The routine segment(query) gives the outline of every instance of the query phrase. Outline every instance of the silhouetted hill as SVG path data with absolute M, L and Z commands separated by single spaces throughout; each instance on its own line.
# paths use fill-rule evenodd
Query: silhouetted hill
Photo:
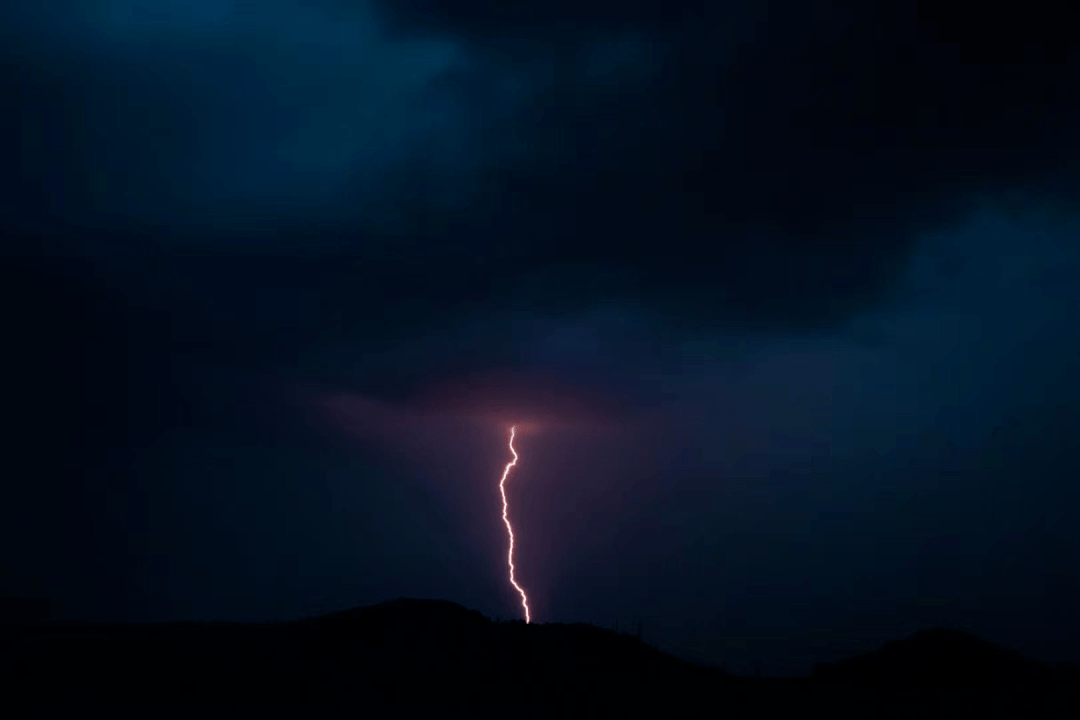
M 724 674 L 678 660 L 627 636 L 586 625 L 495 623 L 479 613 L 448 602 L 405 599 L 288 623 L 266 624 L 39 625 L 6 631 L 3 674 L 11 685 L 3 696 L 24 695 L 44 711 L 93 709 L 150 712 L 295 712 L 300 714 L 398 710 L 483 712 L 552 711 L 567 707 L 598 710 L 632 701 L 658 706 L 691 695 L 725 679 Z
M 942 630 L 918 635 L 863 657 L 821 668 L 818 679 L 754 680 L 679 660 L 631 637 L 589 625 L 500 623 L 451 602 L 403 599 L 287 623 L 261 625 L 210 623 L 122 625 L 65 624 L 8 626 L 0 630 L 0 713 L 7 717 L 77 714 L 316 716 L 413 713 L 452 713 L 547 716 L 632 714 L 655 716 L 714 714 L 729 718 L 793 717 L 814 714 L 824 717 L 1002 717 L 1001 708 L 1014 708 L 1022 718 L 1069 717 L 1062 709 L 1077 707 L 1074 684 L 1030 670 L 1029 664 L 976 639 Z M 1001 697 L 995 686 L 983 694 L 953 694 L 943 700 L 893 687 L 882 691 L 879 680 L 934 675 L 938 664 L 949 664 L 955 673 L 1015 679 L 1024 690 Z
M 888 684 L 899 684 L 935 687 L 990 685 L 1000 683 L 1026 683 L 1048 681 L 1054 673 L 1048 666 L 959 630 L 936 628 L 917 633 L 906 639 L 887 643 L 882 649 L 836 663 L 818 665 L 814 673 L 816 678 Z
M 854 691 L 878 705 L 886 698 L 893 698 L 892 707 L 902 714 L 908 712 L 925 716 L 929 708 L 937 713 L 934 717 L 1063 718 L 1080 718 L 1080 682 L 1064 668 L 1056 669 L 962 631 L 937 628 L 916 633 L 905 639 L 887 643 L 879 650 L 838 662 L 818 665 L 812 674 L 819 686 L 832 686 L 842 691 Z

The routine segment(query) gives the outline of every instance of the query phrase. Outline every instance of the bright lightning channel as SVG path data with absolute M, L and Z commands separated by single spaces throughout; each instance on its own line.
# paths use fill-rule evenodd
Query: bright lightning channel
M 508 561 L 510 582 L 520 595 L 524 610 L 526 623 L 530 624 L 530 613 L 527 596 L 525 592 L 515 579 L 515 567 L 513 562 L 514 536 L 508 516 L 508 506 L 505 488 L 505 482 L 510 471 L 517 463 L 518 457 L 513 445 L 513 441 L 515 434 L 515 428 L 511 427 L 509 446 L 510 450 L 513 455 L 513 460 L 506 465 L 499 487 L 502 498 L 503 506 L 502 518 L 506 526 L 509 537 L 509 544 Z

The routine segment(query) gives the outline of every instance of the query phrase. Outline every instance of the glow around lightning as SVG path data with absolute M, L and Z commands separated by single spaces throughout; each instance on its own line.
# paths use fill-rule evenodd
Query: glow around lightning
M 510 450 L 513 455 L 513 460 L 506 465 L 499 486 L 503 504 L 502 518 L 508 531 L 509 539 L 508 561 L 510 582 L 520 595 L 525 615 L 526 624 L 530 623 L 530 613 L 527 596 L 524 590 L 517 582 L 515 578 L 515 567 L 513 562 L 514 534 L 508 516 L 508 504 L 505 489 L 505 482 L 512 467 L 516 465 L 518 457 L 513 445 L 513 441 L 515 433 L 515 428 L 511 427 L 509 446 Z

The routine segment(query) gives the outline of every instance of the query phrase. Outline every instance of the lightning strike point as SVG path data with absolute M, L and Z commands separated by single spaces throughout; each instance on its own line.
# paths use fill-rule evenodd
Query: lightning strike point
M 511 427 L 509 447 L 514 459 L 506 465 L 499 486 L 503 504 L 502 518 L 506 526 L 509 538 L 508 564 L 510 582 L 520 595 L 525 617 L 526 624 L 530 624 L 530 613 L 527 596 L 524 590 L 517 582 L 515 578 L 515 567 L 513 562 L 514 536 L 508 516 L 508 504 L 505 489 L 505 482 L 512 467 L 517 464 L 518 456 L 513 445 L 515 433 L 515 427 Z

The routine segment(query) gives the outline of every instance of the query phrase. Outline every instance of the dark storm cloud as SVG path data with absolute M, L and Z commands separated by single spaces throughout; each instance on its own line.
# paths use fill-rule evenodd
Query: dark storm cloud
M 1060 20 L 1037 3 L 1018 21 L 953 2 L 908 12 L 906 4 L 731 4 L 707 10 L 699 3 L 384 3 L 380 14 L 394 33 L 387 38 L 364 3 L 161 3 L 155 12 L 120 1 L 74 6 L 68 16 L 47 16 L 28 4 L 11 11 L 5 77 L 13 113 L 4 121 L 16 155 L 5 183 L 9 223 L 31 233 L 44 229 L 116 254 L 134 278 L 162 258 L 182 299 L 135 281 L 130 302 L 162 306 L 180 326 L 205 323 L 209 304 L 223 336 L 265 358 L 272 344 L 287 358 L 316 343 L 370 344 L 380 335 L 409 333 L 509 306 L 559 313 L 606 302 L 646 303 L 672 322 L 756 330 L 816 327 L 838 323 L 890 296 L 920 229 L 961 216 L 973 195 L 1012 189 L 1063 193 L 1072 188 L 1078 87 Z
M 439 382 L 533 364 L 579 384 L 583 368 L 538 345 L 535 311 L 563 316 L 596 307 L 632 318 L 590 341 L 614 373 L 644 375 L 639 359 L 697 329 L 756 334 L 840 325 L 898 292 L 918 237 L 948 220 L 959 223 L 971 202 L 993 192 L 1062 197 L 1075 187 L 1079 80 L 1062 20 L 1044 3 L 1029 4 L 1020 18 L 951 1 L 911 10 L 904 3 L 728 3 L 445 3 L 417 0 L 372 5 L 341 0 L 313 3 L 133 2 L 68 3 L 57 13 L 25 1 L 5 6 L 1 74 L 9 111 L 4 115 L 2 192 L 12 346 L 25 350 L 8 361 L 39 378 L 88 414 L 114 385 L 144 409 L 158 401 L 163 419 L 197 387 L 278 373 L 401 400 Z M 203 391 L 207 414 L 223 394 Z
M 409 104 L 426 81 L 447 62 L 453 51 L 436 43 L 387 45 L 361 11 L 330 19 L 294 3 L 238 4 L 216 1 L 140 3 L 111 0 L 97 3 L 66 3 L 61 13 L 20 2 L 8 9 L 3 70 L 9 112 L 3 120 L 10 154 L 5 185 L 8 214 L 33 227 L 104 236 L 124 230 L 145 242 L 150 238 L 257 234 L 302 212 L 307 230 L 319 228 L 326 220 L 311 215 L 336 199 L 334 187 L 358 166 L 368 170 L 398 159 L 402 139 L 432 119 Z
M 964 3 L 770 3 L 754 10 L 732 3 L 706 11 L 701 3 L 518 3 L 512 7 L 419 0 L 381 5 L 399 28 L 465 39 L 493 78 L 512 77 L 526 88 L 506 118 L 486 130 L 489 199 L 475 233 L 512 239 L 525 269 L 596 263 L 621 281 L 596 293 L 626 292 L 687 317 L 755 327 L 813 326 L 838 322 L 889 294 L 920 231 L 963 218 L 969 203 L 986 194 L 1016 189 L 1066 196 L 1074 187 L 1079 78 L 1062 17 L 1043 2 L 1026 8 L 1021 17 Z M 599 81 L 587 71 L 614 39 L 623 43 L 623 54 Z M 492 117 L 485 98 L 476 100 L 477 115 Z
M 640 399 L 613 385 L 610 378 L 587 377 L 582 373 L 576 378 L 541 368 L 461 373 L 451 378 L 423 382 L 402 402 L 384 406 L 363 396 L 309 391 L 302 399 L 318 408 L 323 419 L 334 419 L 337 432 L 343 429 L 363 435 L 394 427 L 404 429 L 425 423 L 474 423 L 486 433 L 492 426 L 509 433 L 509 427 L 516 427 L 518 434 L 572 429 L 578 433 L 616 431 L 622 423 L 641 424 Z

